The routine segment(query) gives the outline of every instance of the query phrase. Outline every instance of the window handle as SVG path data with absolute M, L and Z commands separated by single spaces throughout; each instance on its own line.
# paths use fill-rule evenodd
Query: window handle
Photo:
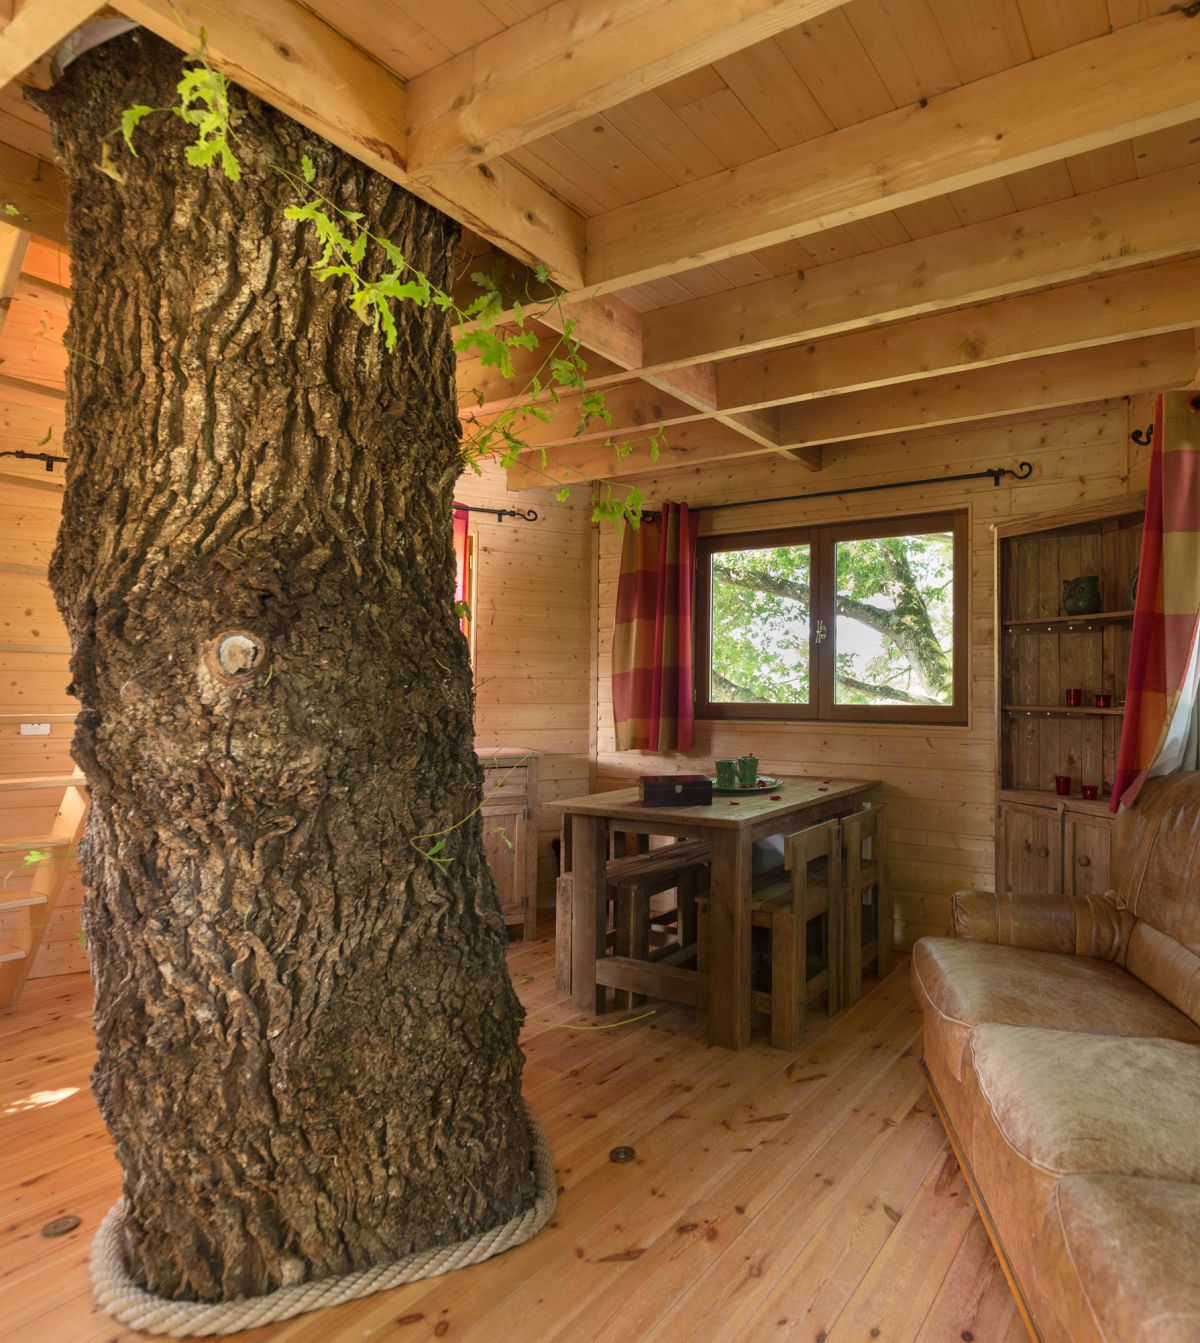
M 823 643 L 828 635 L 827 627 L 824 622 L 819 620 L 816 625 L 815 634 L 815 639 L 817 643 Z

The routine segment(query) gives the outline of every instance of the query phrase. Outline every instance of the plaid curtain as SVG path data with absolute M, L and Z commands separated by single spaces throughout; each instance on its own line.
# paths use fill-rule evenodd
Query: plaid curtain
M 454 503 L 453 508 L 453 542 L 456 570 L 455 592 L 454 601 L 459 602 L 467 601 L 469 514 L 468 508 Z M 466 636 L 469 632 L 469 621 L 464 617 L 459 620 L 460 629 Z
M 618 750 L 689 751 L 694 737 L 693 596 L 698 518 L 683 504 L 664 503 L 658 520 L 644 521 L 639 528 L 625 527 L 615 615 L 612 685 L 616 741 Z
M 1200 397 L 1191 391 L 1164 393 L 1157 401 L 1144 532 L 1141 549 L 1123 726 L 1110 809 L 1132 803 L 1146 777 L 1196 767 L 1197 678 L 1200 669 Z

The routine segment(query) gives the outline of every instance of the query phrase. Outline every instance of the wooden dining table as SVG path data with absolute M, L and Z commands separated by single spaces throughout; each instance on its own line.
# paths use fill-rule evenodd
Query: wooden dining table
M 752 845 L 759 839 L 805 827 L 858 809 L 878 780 L 788 777 L 771 788 L 729 796 L 714 793 L 712 805 L 649 807 L 640 802 L 638 788 L 620 789 L 557 802 L 570 823 L 573 887 L 571 906 L 572 999 L 576 1010 L 591 1014 L 605 1010 L 605 989 L 597 978 L 597 962 L 605 958 L 607 833 L 610 828 L 631 833 L 705 839 L 711 846 L 709 965 L 702 995 L 707 1007 L 710 1043 L 734 1049 L 744 1048 L 751 1041 L 751 939 Z

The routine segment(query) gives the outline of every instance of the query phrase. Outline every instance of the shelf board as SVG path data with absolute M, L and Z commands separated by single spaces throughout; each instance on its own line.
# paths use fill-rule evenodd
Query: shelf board
M 1043 790 L 1008 788 L 1002 788 L 997 791 L 1000 802 L 1009 802 L 1035 806 L 1050 806 L 1063 805 L 1067 810 L 1111 818 L 1109 807 L 1110 794 L 1103 794 L 1095 800 L 1083 799 L 1078 792 L 1067 795 L 1060 795 L 1051 789 Z
M 1125 623 L 1132 623 L 1134 611 L 1101 612 L 1085 616 L 1062 616 L 1010 619 L 1003 619 L 999 622 L 1005 632 L 1059 633 Z
M 1070 717 L 1123 716 L 1124 707 L 1064 706 L 1026 705 L 1014 705 L 1006 704 L 1001 707 L 1005 713 L 1023 713 L 1029 715 L 1063 716 Z

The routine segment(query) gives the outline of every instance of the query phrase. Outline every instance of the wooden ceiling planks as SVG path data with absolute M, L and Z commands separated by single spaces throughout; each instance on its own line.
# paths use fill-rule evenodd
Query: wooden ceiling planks
M 1004 304 L 1002 298 L 1200 251 L 1200 236 L 1180 225 L 1179 207 L 1194 202 L 1200 179 L 1185 170 L 1200 160 L 1200 102 L 1164 90 L 1174 77 L 1155 30 L 1170 23 L 1186 52 L 1199 31 L 1160 0 L 790 0 L 782 3 L 622 0 L 380 0 L 370 6 L 307 0 L 303 11 L 349 41 L 368 63 L 366 84 L 333 95 L 334 132 L 371 108 L 397 156 L 397 181 L 413 166 L 434 181 L 449 167 L 516 146 L 491 164 L 500 181 L 457 215 L 529 262 L 536 253 L 518 217 L 530 198 L 544 203 L 543 233 L 564 230 L 554 270 L 568 278 L 587 244 L 587 267 L 566 283 L 613 291 L 581 313 L 596 372 L 610 385 L 627 373 L 623 417 L 636 427 L 659 406 L 688 433 L 680 445 L 694 456 L 779 446 L 778 428 L 804 422 L 803 397 L 846 392 L 837 351 L 870 362 L 870 325 L 924 321 L 911 331 L 954 342 L 957 304 L 991 304 L 1007 374 L 973 379 L 987 394 L 1035 396 L 1036 354 L 1085 347 L 1087 324 L 1060 325 L 1039 344 L 1041 303 Z M 1005 143 L 982 168 L 961 145 L 962 172 L 953 163 L 879 199 L 820 196 L 821 176 L 804 170 L 858 144 L 897 181 L 913 164 L 871 137 L 878 128 L 925 128 L 964 107 L 1002 125 Z M 826 343 L 799 378 L 778 380 L 787 397 L 757 399 L 793 408 L 735 429 L 747 396 L 717 399 L 715 388 L 734 386 L 734 367 L 708 362 L 815 339 Z M 22 176 L 53 198 L 46 131 L 12 85 L 0 97 L 0 197 Z M 247 21 L 266 22 L 249 0 L 196 0 L 218 46 L 229 32 L 243 45 L 228 57 L 235 79 L 243 69 Z M 1181 319 L 1164 297 L 1158 317 L 1136 311 L 1091 341 L 1177 328 Z M 505 99 L 504 79 L 530 66 L 578 59 L 576 88 L 562 71 Z M 896 387 L 914 373 L 894 354 L 906 328 L 880 332 L 880 364 Z M 251 73 L 276 103 L 288 96 L 265 48 L 251 51 Z M 1107 106 L 1088 109 L 1087 63 L 1093 52 L 1113 84 Z M 169 0 L 119 0 L 118 7 L 166 26 Z M 637 235 L 658 218 L 662 251 L 645 266 Z M 751 210 L 722 184 L 734 178 L 765 184 Z M 710 28 L 669 31 L 689 5 Z M 774 184 L 804 218 L 800 227 L 766 188 Z M 264 0 L 270 13 L 295 18 L 295 0 Z M 951 117 L 928 154 L 935 159 L 954 138 Z M 647 33 L 640 79 L 630 34 Z M 216 20 L 238 11 L 243 27 L 215 30 Z M 397 95 L 389 111 L 379 105 L 386 78 Z M 646 24 L 609 34 L 604 19 Z M 319 84 L 330 71 L 314 56 L 309 74 Z M 672 215 L 673 204 L 695 198 L 696 212 Z M 789 220 L 781 229 L 762 226 L 773 210 Z M 828 385 L 812 385 L 815 368 L 830 369 Z M 512 47 L 498 75 L 488 59 Z M 479 116 L 478 146 L 464 133 Z M 84 0 L 52 0 L 64 13 Z M 487 379 L 489 406 L 502 394 Z M 1013 315 L 1029 311 L 1029 332 Z M 712 418 L 688 424 L 689 410 Z M 747 223 L 726 228 L 740 210 Z

